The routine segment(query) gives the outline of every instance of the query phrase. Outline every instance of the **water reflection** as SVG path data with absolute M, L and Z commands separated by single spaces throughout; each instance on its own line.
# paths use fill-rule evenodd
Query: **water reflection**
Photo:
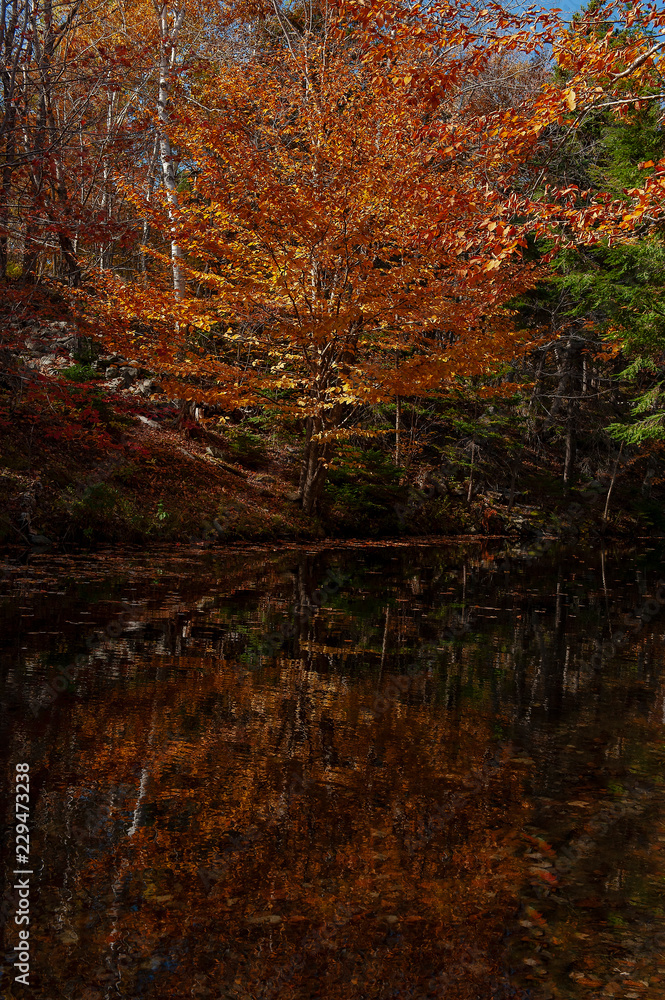
M 31 762 L 32 851 L 40 870 L 32 929 L 36 996 L 96 999 L 113 994 L 130 997 L 531 997 L 660 996 L 665 930 L 662 903 L 663 640 L 665 612 L 635 626 L 637 613 L 657 590 L 659 553 L 569 553 L 536 558 L 477 546 L 214 552 L 112 553 L 7 566 L 2 592 L 3 742 L 8 775 L 18 759 Z M 5 925 L 5 954 L 12 953 L 16 928 Z M 616 644 L 623 617 L 631 624 L 628 642 Z M 4 968 L 3 993 L 11 994 L 11 963 Z

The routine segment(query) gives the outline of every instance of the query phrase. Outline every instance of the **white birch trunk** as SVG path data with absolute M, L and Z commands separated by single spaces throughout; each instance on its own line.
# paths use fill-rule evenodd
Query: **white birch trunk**
M 179 205 L 173 149 L 167 131 L 171 84 L 171 75 L 175 62 L 178 37 L 184 18 L 185 11 L 170 8 L 167 4 L 156 4 L 155 8 L 158 16 L 160 32 L 159 76 L 158 100 L 157 104 L 160 126 L 159 149 L 163 181 L 167 197 L 169 217 L 171 224 L 171 255 L 174 295 L 177 302 L 184 297 L 186 288 L 184 272 L 182 267 L 183 255 L 175 234 L 175 216 Z M 172 16 L 173 22 L 172 27 L 168 22 Z

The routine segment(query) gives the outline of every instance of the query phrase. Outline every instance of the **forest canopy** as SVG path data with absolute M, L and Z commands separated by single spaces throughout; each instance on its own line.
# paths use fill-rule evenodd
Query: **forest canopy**
M 0 226 L 0 272 L 15 314 L 45 285 L 57 286 L 84 335 L 103 352 L 149 372 L 158 393 L 194 415 L 269 413 L 271 420 L 300 434 L 299 500 L 306 515 L 315 512 L 336 454 L 350 440 L 389 449 L 398 468 L 408 461 L 403 408 L 453 407 L 461 424 L 469 402 L 523 399 L 543 405 L 541 430 L 565 441 L 564 482 L 574 476 L 579 415 L 595 400 L 591 422 L 608 442 L 659 447 L 665 419 L 661 404 L 663 216 L 665 185 L 662 54 L 665 43 L 665 14 L 657 3 L 592 3 L 570 20 L 533 6 L 521 14 L 497 4 L 402 3 L 391 0 L 203 3 L 131 2 L 99 7 L 84 0 L 1 0 L 3 25 Z M 3 333 L 7 358 L 24 356 L 20 332 L 14 324 Z M 620 377 L 625 406 L 602 408 Z

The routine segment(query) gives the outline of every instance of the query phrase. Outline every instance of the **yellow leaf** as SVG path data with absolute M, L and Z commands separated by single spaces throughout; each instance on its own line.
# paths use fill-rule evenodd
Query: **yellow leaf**
M 569 89 L 564 92 L 565 100 L 569 109 L 572 111 L 576 110 L 577 104 L 576 94 L 574 90 Z

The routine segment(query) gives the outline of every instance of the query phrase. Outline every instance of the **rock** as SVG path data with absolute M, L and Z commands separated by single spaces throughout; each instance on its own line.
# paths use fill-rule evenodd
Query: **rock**
M 159 423 L 148 418 L 142 415 L 138 415 L 138 420 L 147 426 L 155 429 L 159 429 L 160 427 Z
M 127 366 L 119 369 L 119 375 L 123 378 L 125 386 L 128 387 L 138 378 L 139 372 L 138 368 Z
M 387 923 L 392 925 L 398 923 L 399 921 L 399 917 L 395 915 L 388 915 L 386 918 Z
M 29 338 L 24 341 L 25 347 L 33 356 L 40 356 L 48 352 L 50 348 L 45 346 L 43 343 L 35 339 Z
M 298 502 L 300 499 L 300 495 L 298 491 L 293 491 L 286 494 L 286 499 L 293 502 Z
M 216 458 L 220 459 L 224 458 L 224 452 L 220 448 L 213 446 L 207 446 L 206 449 L 206 453 Z
M 257 925 L 262 924 L 275 925 L 280 923 L 282 918 L 275 914 L 260 914 L 247 918 L 247 924 Z
M 63 349 L 71 353 L 77 350 L 78 346 L 78 338 L 75 336 L 67 336 L 60 338 L 56 338 L 54 342 Z
M 141 394 L 145 396 L 150 396 L 153 391 L 154 387 L 154 382 L 150 379 L 146 379 L 139 383 L 136 387 Z
M 272 476 L 265 474 L 261 474 L 255 477 L 255 484 L 260 495 L 268 497 L 269 496 L 273 496 L 275 492 L 274 485 L 276 483 L 276 479 Z
M 29 540 L 32 546 L 47 546 L 53 544 L 51 540 L 41 534 L 37 534 L 29 533 Z

